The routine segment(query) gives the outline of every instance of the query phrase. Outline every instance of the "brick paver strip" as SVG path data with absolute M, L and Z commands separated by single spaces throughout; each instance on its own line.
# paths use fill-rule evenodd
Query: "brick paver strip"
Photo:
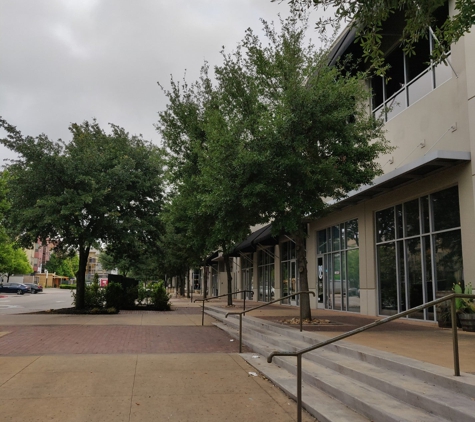
M 231 337 L 216 327 L 174 326 L 70 326 L 2 326 L 2 331 L 11 332 L 0 338 L 0 355 L 75 354 L 116 354 L 189 353 L 212 353 L 216 352 L 233 353 L 238 351 L 238 340 L 230 341 Z

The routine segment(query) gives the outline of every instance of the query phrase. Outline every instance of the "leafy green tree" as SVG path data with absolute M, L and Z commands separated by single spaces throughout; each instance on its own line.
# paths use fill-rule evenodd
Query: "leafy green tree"
M 187 250 L 192 252 L 196 263 L 197 256 L 204 258 L 209 251 L 220 249 L 223 253 L 228 283 L 228 304 L 232 305 L 232 277 L 228 257 L 235 243 L 246 236 L 254 219 L 255 213 L 244 206 L 240 200 L 242 179 L 237 172 L 239 168 L 227 166 L 227 155 L 233 155 L 236 147 L 233 141 L 234 131 L 239 130 L 236 125 L 228 124 L 221 108 L 221 98 L 219 89 L 213 88 L 206 63 L 202 68 L 200 80 L 191 85 L 178 84 L 172 79 L 171 83 L 172 89 L 165 92 L 169 100 L 168 108 L 160 114 L 160 122 L 157 127 L 162 135 L 169 154 L 171 182 L 175 189 L 170 211 L 169 229 L 176 235 L 180 234 L 183 241 L 188 242 Z M 190 264 L 188 259 L 183 264 Z M 173 258 L 167 263 L 172 264 Z
M 6 215 L 11 206 L 8 197 L 8 182 L 10 178 L 8 171 L 0 172 L 0 274 L 5 274 L 8 282 L 10 276 L 14 274 L 30 274 L 33 270 L 28 261 L 28 259 L 25 253 L 11 238 L 8 234 L 5 228 L 6 219 Z
M 33 272 L 33 270 L 29 264 L 27 256 L 23 250 L 13 243 L 10 243 L 0 248 L 0 253 L 2 256 L 2 260 L 3 262 L 0 267 L 0 274 L 5 274 L 7 277 L 7 283 L 11 275 L 16 274 L 29 274 Z
M 98 258 L 99 262 L 104 270 L 109 272 L 117 269 L 120 274 L 126 277 L 130 271 L 132 264 L 129 258 L 123 257 L 115 257 L 110 253 L 104 251 L 100 253 Z
M 54 273 L 58 275 L 67 277 L 74 278 L 79 268 L 79 258 L 76 253 L 72 256 L 66 256 L 60 253 L 52 253 L 49 260 L 45 266 L 50 273 Z
M 76 308 L 84 308 L 85 278 L 88 257 L 91 246 L 98 241 L 113 245 L 125 246 L 135 238 L 146 244 L 159 236 L 159 215 L 162 205 L 162 185 L 163 163 L 161 150 L 137 136 L 130 136 L 124 129 L 111 124 L 111 133 L 106 133 L 96 121 L 73 124 L 69 128 L 73 138 L 69 143 L 52 141 L 44 134 L 35 137 L 22 135 L 18 129 L 0 118 L 0 125 L 7 133 L 7 138 L 0 139 L 1 143 L 17 153 L 20 158 L 8 166 L 10 177 L 8 184 L 15 187 L 8 192 L 11 205 L 7 218 L 8 227 L 22 245 L 31 245 L 35 239 L 48 239 L 61 251 L 77 251 L 79 256 L 79 268 L 77 274 Z M 42 176 L 38 178 L 38 169 L 43 169 Z
M 384 1 L 374 0 L 288 0 L 289 5 L 305 14 L 305 10 L 312 7 L 318 10 L 333 9 L 334 15 L 328 18 L 321 18 L 316 25 L 321 31 L 325 31 L 325 27 L 337 25 L 341 22 L 349 23 L 356 28 L 358 37 L 363 48 L 365 57 L 370 60 L 380 72 L 384 67 L 384 53 L 382 49 L 382 31 L 384 22 L 394 14 L 399 13 L 404 15 L 405 23 L 401 31 L 399 40 L 407 53 L 412 54 L 418 40 L 427 37 L 428 26 L 434 26 L 433 29 L 439 42 L 434 45 L 433 59 L 437 60 L 446 57 L 446 47 L 459 40 L 475 23 L 475 2 L 471 0 L 458 0 L 454 2 L 455 10 L 453 15 L 447 18 L 441 26 L 435 27 L 435 12 L 438 8 L 443 6 L 447 7 L 447 0 L 388 0 Z
M 367 75 L 345 72 L 336 67 L 328 67 L 325 53 L 316 50 L 313 45 L 305 43 L 306 22 L 299 23 L 294 15 L 282 23 L 280 32 L 264 21 L 264 30 L 268 43 L 264 45 L 250 29 L 234 54 L 225 55 L 224 65 L 215 68 L 219 101 L 214 103 L 212 112 L 219 106 L 221 118 L 229 128 L 221 131 L 222 122 L 209 124 L 207 131 L 215 130 L 218 135 L 208 137 L 209 149 L 216 147 L 220 150 L 210 164 L 221 162 L 224 167 L 221 178 L 216 179 L 216 188 L 226 191 L 221 195 L 232 200 L 237 214 L 244 210 L 250 212 L 249 217 L 243 218 L 243 224 L 262 219 L 272 222 L 274 234 L 286 233 L 292 235 L 296 243 L 301 289 L 308 290 L 307 265 L 305 246 L 306 231 L 302 221 L 327 210 L 327 198 L 341 199 L 350 191 L 370 182 L 383 171 L 375 161 L 380 154 L 388 152 L 389 148 L 384 136 L 382 124 L 366 111 L 370 96 L 363 82 Z M 304 318 L 311 318 L 309 295 L 303 295 Z M 235 197 L 228 189 L 239 192 Z M 224 138 L 227 146 L 221 148 Z M 219 209 L 221 202 L 214 204 Z

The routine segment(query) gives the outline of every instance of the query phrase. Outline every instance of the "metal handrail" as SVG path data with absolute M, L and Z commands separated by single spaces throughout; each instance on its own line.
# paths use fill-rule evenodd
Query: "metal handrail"
M 460 372 L 457 329 L 456 316 L 456 298 L 466 298 L 475 299 L 475 295 L 460 294 L 454 293 L 435 300 L 434 300 L 386 318 L 374 322 L 317 344 L 300 350 L 295 352 L 273 352 L 266 358 L 269 364 L 275 356 L 293 356 L 297 357 L 297 409 L 298 413 L 297 418 L 298 422 L 302 422 L 302 355 L 309 352 L 370 329 L 384 324 L 416 312 L 450 300 L 451 304 L 452 337 L 453 343 L 454 367 L 455 376 L 460 376 Z
M 315 293 L 311 291 L 301 291 L 272 301 L 263 304 L 250 309 L 248 311 L 236 312 L 230 312 L 226 313 L 225 318 L 229 315 L 239 315 L 240 322 L 239 329 L 239 353 L 242 353 L 242 317 L 246 312 L 250 312 L 257 309 L 265 307 L 278 302 L 292 297 L 297 295 L 306 294 L 313 294 L 315 297 Z M 302 301 L 300 301 L 300 330 L 302 333 Z
M 209 301 L 215 299 L 223 297 L 240 293 L 251 293 L 252 296 L 255 293 L 251 290 L 240 290 L 242 291 L 238 291 L 224 294 L 217 296 L 210 297 L 203 299 L 195 299 L 195 301 L 193 302 L 202 301 L 202 327 L 204 324 L 204 305 L 205 301 Z M 244 301 L 243 308 L 245 312 L 246 306 L 246 295 L 244 295 Z

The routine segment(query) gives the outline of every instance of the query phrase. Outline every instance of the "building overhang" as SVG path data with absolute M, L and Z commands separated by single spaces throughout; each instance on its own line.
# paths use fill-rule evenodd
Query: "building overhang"
M 244 253 L 251 253 L 256 251 L 258 246 L 269 246 L 274 245 L 278 243 L 278 236 L 277 238 L 272 235 L 272 225 L 268 224 L 252 233 L 242 242 L 235 247 L 233 251 L 230 255 L 233 256 L 239 256 Z
M 350 192 L 346 198 L 336 201 L 332 201 L 328 203 L 334 209 L 342 209 L 363 202 L 392 191 L 438 172 L 457 165 L 471 161 L 471 156 L 470 152 L 462 151 L 448 151 L 436 150 L 408 164 L 394 170 L 375 179 L 372 184 L 363 186 L 356 190 Z

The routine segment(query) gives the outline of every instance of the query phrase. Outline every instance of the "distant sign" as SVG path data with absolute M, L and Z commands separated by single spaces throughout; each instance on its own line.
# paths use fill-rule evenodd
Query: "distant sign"
M 108 279 L 106 278 L 101 278 L 99 281 L 100 287 L 107 287 L 108 283 Z

